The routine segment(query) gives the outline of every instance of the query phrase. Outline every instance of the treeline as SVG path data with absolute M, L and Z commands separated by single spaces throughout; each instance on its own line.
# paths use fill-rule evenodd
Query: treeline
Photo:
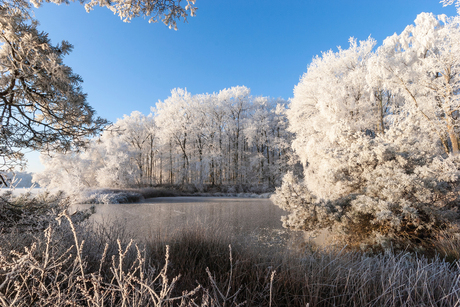
M 287 132 L 286 101 L 264 97 L 252 97 L 247 87 L 234 87 L 212 94 L 193 95 L 182 89 L 174 89 L 168 99 L 158 102 L 149 116 L 136 112 L 119 120 L 98 138 L 93 140 L 87 149 L 79 153 L 63 154 L 41 158 L 46 170 L 34 177 L 43 186 L 73 189 L 87 187 L 131 187 L 165 185 L 193 185 L 200 188 L 206 185 L 216 186 L 253 187 L 268 189 L 280 184 L 282 176 L 295 161 L 291 148 L 292 133 Z

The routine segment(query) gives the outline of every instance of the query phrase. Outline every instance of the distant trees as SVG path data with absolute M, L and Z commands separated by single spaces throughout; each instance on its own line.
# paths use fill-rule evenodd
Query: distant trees
M 66 171 L 74 176 L 82 170 L 84 174 L 79 175 L 82 186 L 122 187 L 155 185 L 160 184 L 193 185 L 200 189 L 205 185 L 223 186 L 233 186 L 237 189 L 247 186 L 273 187 L 281 183 L 281 177 L 295 160 L 290 149 L 291 134 L 285 130 L 287 126 L 285 101 L 266 97 L 252 97 L 247 87 L 234 87 L 212 94 L 193 95 L 182 89 L 174 89 L 167 100 L 158 102 L 151 115 L 146 116 L 136 112 L 117 121 L 109 131 L 105 131 L 99 139 L 93 140 L 88 151 L 76 155 L 71 159 L 74 169 Z M 67 165 L 68 158 L 64 156 L 57 156 L 52 159 L 43 161 L 47 169 L 35 178 L 43 185 L 50 184 L 56 175 L 62 172 L 60 165 Z M 87 173 L 95 174 L 94 179 L 89 179 Z M 79 167 L 80 163 L 86 163 L 86 167 Z
M 289 122 L 289 130 L 296 135 L 292 145 L 305 167 L 305 178 L 303 182 L 288 174 L 273 198 L 276 204 L 291 213 L 283 219 L 286 227 L 307 230 L 330 229 L 347 243 L 352 245 L 388 247 L 390 243 L 418 246 L 435 236 L 437 232 L 448 227 L 457 216 L 459 196 L 458 190 L 460 162 L 458 154 L 459 120 L 459 79 L 460 17 L 450 18 L 423 13 L 400 34 L 388 37 L 378 49 L 373 49 L 375 42 L 371 39 L 358 43 L 352 38 L 349 48 L 335 52 L 329 51 L 314 59 L 296 87 L 287 115 Z
M 91 148 L 99 150 L 95 160 L 102 160 L 100 167 L 96 168 L 96 174 L 97 184 L 92 186 L 117 187 L 136 186 L 147 185 L 152 178 L 153 165 L 155 156 L 155 128 L 152 116 L 147 116 L 135 111 L 129 116 L 125 116 L 116 122 L 110 130 L 104 132 Z
M 233 87 L 214 94 L 207 94 L 191 96 L 184 91 L 173 91 L 171 98 L 163 102 L 158 103 L 154 111 L 159 136 L 163 148 L 162 152 L 171 153 L 165 159 L 171 170 L 176 166 L 183 170 L 179 173 L 170 170 L 168 181 L 172 183 L 191 183 L 201 185 L 205 183 L 216 185 L 259 185 L 274 186 L 279 182 L 281 174 L 287 171 L 289 161 L 293 161 L 289 147 L 291 135 L 286 131 L 285 101 L 272 99 L 265 97 L 251 97 L 249 88 L 243 87 Z M 172 117 L 176 123 L 172 131 L 168 129 Z M 180 112 L 176 109 L 181 104 Z

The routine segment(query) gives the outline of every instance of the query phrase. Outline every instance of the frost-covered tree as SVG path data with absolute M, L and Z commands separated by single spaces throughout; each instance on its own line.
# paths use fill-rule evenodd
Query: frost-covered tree
M 372 38 L 360 43 L 351 38 L 349 49 L 339 49 L 337 53 L 331 51 L 323 53 L 322 57 L 316 57 L 294 90 L 294 97 L 287 112 L 290 131 L 296 135 L 292 146 L 299 156 L 305 167 L 305 180 L 310 189 L 313 189 L 318 197 L 325 198 L 336 197 L 348 193 L 348 189 L 342 185 L 335 185 L 335 178 L 330 176 L 331 161 L 327 156 L 330 151 L 336 147 L 337 141 L 343 138 L 348 134 L 359 131 L 374 135 L 378 129 L 380 122 L 380 112 L 375 103 L 370 103 L 370 97 L 374 96 L 374 88 L 367 85 L 366 80 L 368 65 L 368 60 L 372 55 L 372 50 L 376 43 Z
M 193 119 L 193 111 L 191 94 L 182 89 L 175 89 L 171 91 L 171 96 L 163 102 L 158 102 L 156 108 L 154 109 L 155 115 L 155 121 L 156 125 L 159 129 L 159 137 L 163 143 L 170 146 L 170 154 L 172 150 L 172 145 L 180 150 L 181 169 L 178 181 L 182 184 L 189 183 L 190 159 L 190 148 L 191 141 L 190 130 Z M 172 173 L 173 158 L 171 154 L 170 159 L 170 173 Z
M 92 146 L 95 147 L 101 147 L 102 154 L 100 158 L 102 163 L 96 168 L 89 170 L 89 172 L 95 172 L 97 184 L 87 187 L 89 188 L 98 186 L 99 187 L 125 188 L 139 185 L 142 179 L 142 171 L 139 167 L 139 157 L 141 153 L 138 148 L 134 147 L 122 137 L 120 135 L 107 132 L 97 141 L 101 142 Z
M 457 184 L 459 160 L 457 156 L 451 156 L 445 159 L 433 153 L 438 149 L 426 147 L 423 151 L 412 149 L 417 140 L 407 143 L 407 136 L 398 131 L 390 131 L 387 136 L 373 139 L 368 136 L 360 134 L 351 135 L 337 144 L 337 148 L 329 153 L 325 158 L 311 163 L 329 163 L 330 182 L 336 186 L 349 191 L 333 197 L 321 198 L 316 196 L 316 191 L 303 182 L 299 182 L 292 176 L 284 178 L 282 186 L 277 191 L 273 199 L 276 204 L 291 213 L 282 219 L 285 227 L 301 230 L 313 231 L 323 229 L 331 229 L 333 234 L 343 242 L 352 246 L 378 246 L 388 247 L 390 243 L 403 244 L 418 244 L 422 240 L 433 238 L 437 231 L 444 229 L 457 217 L 458 197 Z
M 81 147 L 87 142 L 87 137 L 97 135 L 106 124 L 105 120 L 95 117 L 94 111 L 86 101 L 86 96 L 82 91 L 80 86 L 82 79 L 63 63 L 63 57 L 71 51 L 72 45 L 65 41 L 58 45 L 52 45 L 46 33 L 37 30 L 37 22 L 30 17 L 26 12 L 17 7 L 2 3 L 0 9 L 0 120 L 1 124 L 0 139 L 1 146 L 0 157 L 2 161 L 0 169 L 4 171 L 12 168 L 16 164 L 21 164 L 22 156 L 21 149 L 25 148 L 37 150 L 68 150 Z
M 451 18 L 441 15 L 437 17 L 429 13 L 422 13 L 415 19 L 415 25 L 409 25 L 401 34 L 388 37 L 377 51 L 379 55 L 379 64 L 374 66 L 380 73 L 380 78 L 385 84 L 389 88 L 403 96 L 407 102 L 405 107 L 409 113 L 419 112 L 422 116 L 420 124 L 426 126 L 422 129 L 437 134 L 446 153 L 459 153 L 458 136 L 458 125 L 460 101 L 458 97 L 460 86 L 459 78 L 460 70 L 460 59 L 458 55 L 460 51 L 460 17 Z
M 110 130 L 104 132 L 98 142 L 99 146 L 104 146 L 104 167 L 98 171 L 97 175 L 100 186 L 116 187 L 126 187 L 147 184 L 152 181 L 151 171 L 152 172 L 155 151 L 155 129 L 153 117 L 144 115 L 137 111 L 133 111 L 130 116 L 125 115 L 124 117 L 116 122 Z
M 149 23 L 161 21 L 170 28 L 177 29 L 177 21 L 181 20 L 186 21 L 188 16 L 195 16 L 197 8 L 195 5 L 196 0 L 139 0 L 135 1 L 121 0 L 80 0 L 79 2 L 83 5 L 87 12 L 93 10 L 95 6 L 105 7 L 109 9 L 115 14 L 119 16 L 124 22 L 129 22 L 134 18 L 139 17 L 148 18 Z M 21 10 L 25 12 L 31 8 L 31 3 L 35 8 L 39 8 L 43 3 L 68 4 L 76 1 L 72 0 L 30 0 L 30 2 L 26 0 L 1 0 L 0 5 L 3 7 L 13 7 Z
M 135 1 L 119 0 L 105 0 L 101 1 L 97 0 L 80 0 L 80 3 L 84 5 L 87 12 L 91 11 L 96 6 L 106 7 L 119 16 L 123 21 L 128 22 L 132 19 L 138 17 L 149 18 L 148 22 L 156 22 L 161 21 L 170 28 L 177 30 L 177 21 L 181 19 L 186 21 L 188 16 L 194 16 L 197 9 L 194 5 L 195 5 L 196 0 L 142 0 Z M 58 4 L 64 3 L 68 4 L 70 0 L 30 0 L 37 8 L 44 2 L 50 2 Z
M 244 133 L 248 147 L 252 151 L 249 155 L 249 164 L 244 171 L 247 182 L 262 182 L 270 186 L 279 186 L 281 182 L 281 175 L 286 173 L 289 168 L 293 167 L 289 163 L 295 159 L 291 154 L 290 146 L 292 135 L 286 131 L 287 125 L 285 102 L 279 99 L 271 99 L 268 97 L 256 97 L 253 101 L 253 105 L 248 122 L 244 129 Z
M 451 5 L 455 3 L 456 9 L 457 7 L 457 13 L 459 13 L 460 15 L 460 1 L 458 0 L 442 0 L 439 2 L 443 4 L 443 6 L 447 6 Z
M 66 151 L 84 146 L 87 142 L 87 137 L 98 135 L 107 122 L 94 116 L 94 111 L 88 104 L 80 86 L 82 79 L 63 63 L 63 57 L 72 50 L 72 45 L 65 41 L 57 45 L 50 44 L 47 33 L 37 30 L 38 22 L 31 17 L 31 4 L 38 8 L 43 2 L 64 3 L 69 4 L 69 0 L 1 0 L 0 6 L 0 119 L 2 127 L 0 133 L 0 170 L 3 172 L 11 170 L 16 166 L 25 166 L 21 149 L 45 150 L 49 151 L 60 150 Z M 177 29 L 177 21 L 181 19 L 186 20 L 189 15 L 194 16 L 196 11 L 195 0 L 126 1 L 122 0 L 101 1 L 89 0 L 80 2 L 85 5 L 86 10 L 90 11 L 97 5 L 107 7 L 125 21 L 129 22 L 133 18 L 140 16 L 149 18 L 149 22 L 161 21 L 171 28 Z
M 458 180 L 460 161 L 455 149 L 456 127 L 458 67 L 457 60 L 460 41 L 456 39 L 459 29 L 457 19 L 435 18 L 428 13 L 417 16 L 415 26 L 409 26 L 402 34 L 389 37 L 375 52 L 373 39 L 358 43 L 352 39 L 349 49 L 334 52 L 330 51 L 315 59 L 294 90 L 294 96 L 287 114 L 291 131 L 296 134 L 293 146 L 305 167 L 305 178 L 303 183 L 291 175 L 286 176 L 272 200 L 279 206 L 291 213 L 282 220 L 286 227 L 304 230 L 332 229 L 334 234 L 348 244 L 388 247 L 390 243 L 417 246 L 421 246 L 458 217 Z
M 241 182 L 240 172 L 242 159 L 240 149 L 243 144 L 243 128 L 247 117 L 246 115 L 250 107 L 250 89 L 244 87 L 239 86 L 221 90 L 218 94 L 218 99 L 224 101 L 224 106 L 226 109 L 227 116 L 229 117 L 228 124 L 225 131 L 227 135 L 229 160 L 228 159 L 229 171 L 228 173 L 229 179 L 237 183 Z
M 33 174 L 33 181 L 38 183 L 41 187 L 45 187 L 51 189 L 59 189 L 65 191 L 70 194 L 74 193 L 86 188 L 98 186 L 98 182 L 96 176 L 96 170 L 102 167 L 102 161 L 99 149 L 94 146 L 88 146 L 86 150 L 81 152 L 55 153 L 52 156 L 45 154 L 40 155 L 40 161 L 45 167 L 44 171 Z
M 119 119 L 110 129 L 105 131 L 100 137 L 92 140 L 87 149 L 79 153 L 55 154 L 51 157 L 46 155 L 42 156 L 41 161 L 45 167 L 44 171 L 34 176 L 34 180 L 46 187 L 64 189 L 68 191 L 80 190 L 85 188 L 100 187 L 107 187 L 122 188 L 140 186 L 151 183 L 152 156 L 155 152 L 152 141 L 154 137 L 154 125 L 152 117 L 143 115 L 139 112 L 134 112 L 129 116 L 125 115 L 123 119 Z

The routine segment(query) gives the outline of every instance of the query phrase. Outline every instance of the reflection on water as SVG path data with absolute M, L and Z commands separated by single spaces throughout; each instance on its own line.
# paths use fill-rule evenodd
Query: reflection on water
M 210 231 L 222 229 L 232 232 L 232 235 L 257 237 L 261 241 L 279 240 L 293 234 L 283 228 L 280 219 L 286 212 L 277 207 L 269 199 L 202 197 L 164 197 L 160 198 L 147 199 L 141 203 L 125 204 L 113 204 L 95 205 L 97 212 L 90 217 L 96 222 L 107 221 L 121 224 L 138 239 L 148 238 L 159 232 L 166 233 L 185 230 L 189 228 L 195 229 L 199 227 Z M 93 205 L 72 205 L 71 211 L 78 209 L 87 209 Z

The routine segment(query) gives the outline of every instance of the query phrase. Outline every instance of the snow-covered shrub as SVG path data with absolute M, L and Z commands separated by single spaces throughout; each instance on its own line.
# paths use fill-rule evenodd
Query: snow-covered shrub
M 271 199 L 274 203 L 284 210 L 291 213 L 287 216 L 283 216 L 282 219 L 284 227 L 292 228 L 298 230 L 305 230 L 310 231 L 329 226 L 328 214 L 318 214 L 318 210 L 322 211 L 324 207 L 318 204 L 317 206 L 316 197 L 312 195 L 305 185 L 298 182 L 291 171 L 284 176 L 281 187 L 277 188 Z M 325 216 L 327 220 L 326 224 L 322 227 L 323 222 L 322 220 Z
M 145 198 L 139 193 L 127 191 L 119 191 L 107 189 L 87 189 L 82 191 L 74 196 L 74 202 L 81 204 L 112 204 L 133 203 L 137 203 Z
M 34 194 L 30 192 L 21 194 L 14 193 L 14 189 L 8 189 L 0 194 L 0 231 L 2 235 L 14 231 L 21 233 L 26 233 L 29 235 L 34 235 L 37 233 L 42 233 L 48 226 L 57 224 L 56 218 L 58 214 L 68 209 L 70 203 L 69 198 L 65 196 L 63 192 L 53 193 L 45 192 Z M 79 223 L 87 219 L 91 214 L 90 210 L 76 211 L 71 217 L 73 222 Z
M 386 142 L 382 139 L 373 139 L 365 136 L 355 136 L 356 140 L 348 146 L 342 146 L 327 153 L 325 157 L 334 167 L 329 167 L 327 183 L 335 188 L 334 198 L 317 198 L 308 188 L 306 184 L 297 182 L 290 172 L 286 175 L 281 186 L 272 197 L 273 202 L 291 214 L 283 218 L 283 225 L 288 228 L 311 231 L 330 228 L 335 235 L 349 245 L 364 245 L 388 247 L 389 243 L 402 244 L 418 244 L 425 240 L 432 239 L 437 232 L 445 228 L 456 219 L 459 197 L 457 189 L 458 183 L 458 170 L 460 166 L 460 158 L 456 156 L 441 157 L 417 150 L 407 151 L 401 146 Z
M 417 243 L 430 239 L 440 230 L 445 228 L 458 216 L 455 212 L 459 198 L 457 191 L 460 160 L 457 156 L 449 156 L 444 158 L 440 155 L 422 151 L 414 144 L 392 142 L 388 142 L 388 138 L 380 138 L 374 139 L 364 136 L 359 138 L 352 146 L 342 148 L 334 153 L 343 166 L 333 170 L 335 179 L 349 192 L 339 198 L 332 201 L 340 214 L 336 229 L 338 233 L 344 235 L 350 244 L 358 242 L 387 247 L 388 242 Z

